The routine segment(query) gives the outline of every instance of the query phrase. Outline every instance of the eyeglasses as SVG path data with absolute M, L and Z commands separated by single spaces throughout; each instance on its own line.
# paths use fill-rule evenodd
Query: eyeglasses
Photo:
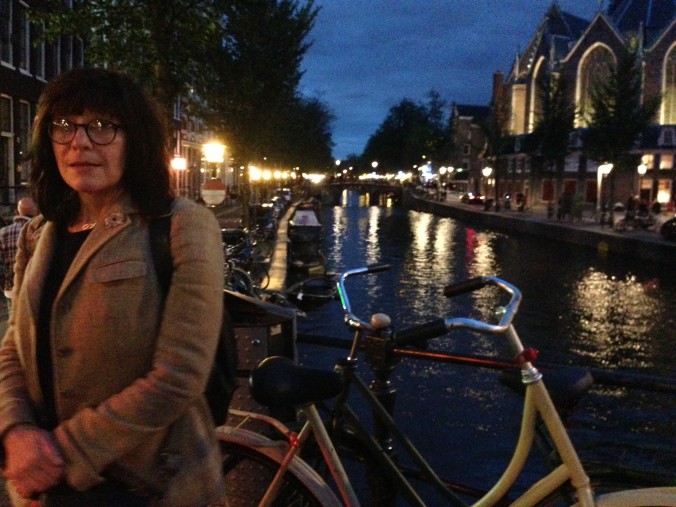
M 66 119 L 57 119 L 50 124 L 48 128 L 48 134 L 52 141 L 58 144 L 69 144 L 74 138 L 78 128 L 83 127 L 86 133 L 91 142 L 98 145 L 108 145 L 114 141 L 118 129 L 123 127 L 110 121 L 102 120 L 93 120 L 86 124 L 80 124 L 72 122 Z

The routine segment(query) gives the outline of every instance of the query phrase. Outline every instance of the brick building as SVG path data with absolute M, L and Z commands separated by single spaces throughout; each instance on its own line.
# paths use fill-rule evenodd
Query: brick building
M 61 37 L 53 44 L 38 43 L 42 27 L 29 21 L 28 14 L 31 2 L 24 0 L 1 0 L 0 5 L 0 206 L 8 208 L 10 213 L 18 199 L 27 193 L 26 185 L 30 169 L 25 158 L 29 144 L 30 132 L 38 98 L 47 80 L 65 70 L 81 66 L 83 62 L 83 50 L 81 41 L 73 37 Z

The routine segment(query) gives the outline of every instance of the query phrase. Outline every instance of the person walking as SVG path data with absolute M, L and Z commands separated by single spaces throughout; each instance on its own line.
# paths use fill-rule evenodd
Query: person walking
M 172 193 L 168 126 L 152 100 L 127 75 L 103 69 L 77 69 L 61 74 L 48 83 L 39 100 L 31 143 L 32 171 L 29 184 L 40 213 L 21 230 L 16 264 L 14 308 L 0 350 L 0 436 L 4 450 L 4 473 L 14 506 L 27 505 L 36 498 L 46 506 L 127 506 L 199 507 L 222 504 L 224 489 L 218 443 L 204 391 L 216 352 L 223 311 L 223 254 L 219 225 L 211 210 Z M 171 212 L 170 246 L 173 265 L 171 285 L 164 291 L 155 272 L 149 234 L 149 221 Z
M 21 229 L 31 218 L 37 214 L 37 208 L 32 198 L 28 197 L 24 197 L 19 200 L 17 204 L 17 211 L 12 223 L 0 229 L 0 284 L 2 287 L 6 301 L 8 313 L 11 312 L 13 293 L 14 263 L 17 249 L 17 243 Z

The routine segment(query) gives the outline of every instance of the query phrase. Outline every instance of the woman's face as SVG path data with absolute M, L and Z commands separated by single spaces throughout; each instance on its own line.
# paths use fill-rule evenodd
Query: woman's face
M 57 136 L 53 125 L 51 135 L 53 148 L 58 170 L 65 183 L 79 193 L 89 194 L 93 197 L 103 197 L 109 194 L 117 192 L 121 187 L 121 179 L 125 169 L 126 136 L 123 128 L 117 128 L 113 140 L 108 144 L 98 144 L 92 141 L 90 134 L 96 140 L 101 140 L 94 130 L 102 125 L 106 128 L 105 124 L 99 122 L 107 122 L 117 125 L 116 119 L 86 112 L 82 115 L 66 116 L 62 118 L 54 118 L 53 122 L 61 129 L 75 128 L 74 137 L 68 142 L 55 142 Z M 62 131 L 60 136 L 68 139 L 70 135 L 64 135 Z M 86 130 L 85 125 L 89 125 L 89 136 Z

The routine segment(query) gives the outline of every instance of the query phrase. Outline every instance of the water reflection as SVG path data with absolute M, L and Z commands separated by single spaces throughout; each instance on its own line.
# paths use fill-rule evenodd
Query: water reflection
M 633 275 L 629 275 L 624 278 L 609 276 L 595 268 L 589 268 L 575 286 L 571 296 L 571 314 L 578 323 L 578 335 L 572 347 L 574 353 L 584 357 L 592 357 L 600 365 L 611 368 L 638 368 L 643 369 L 653 365 L 655 352 L 660 348 L 655 346 L 652 330 L 666 312 L 663 301 L 659 297 L 659 278 L 643 282 Z
M 525 295 L 515 324 L 525 344 L 539 349 L 542 362 L 672 376 L 676 375 L 672 349 L 676 324 L 676 274 L 672 270 L 624 259 L 600 259 L 595 252 L 577 247 L 502 234 L 469 226 L 451 219 L 394 208 L 359 207 L 359 200 L 346 194 L 345 205 L 326 209 L 325 252 L 330 270 L 337 271 L 369 264 L 391 263 L 391 271 L 352 279 L 349 284 L 352 307 L 362 319 L 378 311 L 389 313 L 398 329 L 442 316 L 472 314 L 485 319 L 501 301 L 495 292 L 487 291 L 448 300 L 440 292 L 445 285 L 479 275 L 496 275 L 516 284 Z M 439 434 L 446 435 L 450 449 L 442 466 L 452 474 L 476 474 L 467 481 L 489 482 L 488 471 L 502 469 L 519 426 L 519 399 L 499 386 L 494 372 L 484 369 L 403 361 L 393 382 L 398 387 L 402 421 L 410 414 L 409 433 L 421 447 L 439 455 Z M 573 438 L 583 455 L 632 466 L 671 471 L 676 470 L 672 422 L 676 416 L 676 401 L 674 395 L 599 384 L 584 400 L 573 421 Z M 432 347 L 460 353 L 508 357 L 504 342 L 497 337 L 459 333 L 436 340 Z M 322 336 L 348 338 L 338 303 L 326 305 L 299 322 L 299 331 Z M 331 366 L 340 352 L 302 349 L 300 357 L 315 365 Z M 465 465 L 468 442 L 484 466 L 471 471 Z M 444 428 L 429 440 L 430 428 Z M 420 414 L 425 414 L 425 424 L 420 425 Z

